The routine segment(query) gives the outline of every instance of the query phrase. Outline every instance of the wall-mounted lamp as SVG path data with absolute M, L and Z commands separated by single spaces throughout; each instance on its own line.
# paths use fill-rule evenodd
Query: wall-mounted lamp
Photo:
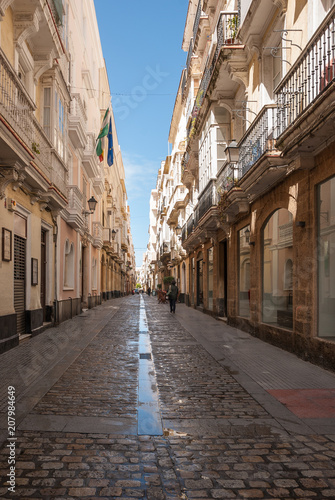
M 296 226 L 298 227 L 305 228 L 305 221 L 296 221 Z
M 178 224 L 175 228 L 175 232 L 177 236 L 180 236 L 182 232 L 182 229 L 180 225 Z
M 96 206 L 98 202 L 97 201 L 94 197 L 93 195 L 88 201 L 89 211 L 84 211 L 85 216 L 86 215 L 93 214 L 95 211 Z
M 225 149 L 225 153 L 227 157 L 228 162 L 231 163 L 237 163 L 239 158 L 239 148 L 237 147 L 237 143 L 235 139 L 232 139 L 230 143 Z
M 114 229 L 111 231 L 112 235 L 112 241 L 116 240 L 115 239 L 115 235 L 116 237 L 117 230 Z
M 248 227 L 247 228 L 246 230 L 245 228 L 244 234 L 246 239 L 246 243 L 250 243 L 250 231 Z

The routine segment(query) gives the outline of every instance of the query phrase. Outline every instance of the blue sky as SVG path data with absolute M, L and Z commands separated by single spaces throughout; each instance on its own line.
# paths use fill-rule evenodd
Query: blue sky
M 144 252 L 148 243 L 149 209 L 150 192 L 155 186 L 160 162 L 165 159 L 168 153 L 168 136 L 173 109 L 181 73 L 185 63 L 187 54 L 182 51 L 181 47 L 188 4 L 188 0 L 149 0 L 141 2 L 131 0 L 124 2 L 113 0 L 94 0 L 103 51 L 108 73 L 118 137 L 126 173 L 126 184 L 131 216 L 131 227 L 135 249 L 137 266 L 141 265 Z

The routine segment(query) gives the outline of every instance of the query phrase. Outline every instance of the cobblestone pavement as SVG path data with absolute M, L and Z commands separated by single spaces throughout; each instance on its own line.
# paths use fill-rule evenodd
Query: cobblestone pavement
M 9 498 L 135 499 L 159 500 L 168 499 L 335 499 L 335 434 L 311 433 L 292 433 L 278 423 L 264 406 L 237 381 L 237 376 L 218 361 L 181 325 L 177 314 L 172 316 L 164 305 L 158 305 L 155 298 L 132 296 L 106 303 L 86 315 L 85 322 L 94 333 L 89 336 L 76 320 L 86 341 L 79 342 L 74 326 L 72 331 L 77 340 L 73 347 L 78 350 L 66 364 L 63 353 L 53 359 L 52 370 L 45 366 L 26 389 L 17 377 L 19 407 L 15 446 L 15 493 L 8 490 L 9 459 L 13 451 L 5 440 L 0 451 L 0 497 Z M 138 418 L 139 366 L 146 358 L 143 326 L 140 319 L 145 306 L 145 323 L 149 331 L 154 369 L 150 368 L 150 386 L 147 393 L 159 391 L 160 412 L 164 431 L 161 435 L 139 435 L 134 421 Z M 22 359 L 26 369 L 31 368 L 25 350 L 31 348 L 28 343 L 0 357 L 0 375 L 6 384 L 11 382 L 6 371 L 14 360 L 18 365 Z M 43 333 L 34 340 L 34 350 L 44 349 Z M 98 326 L 91 320 L 98 311 L 107 320 Z M 63 327 L 68 333 L 75 322 L 70 322 Z M 107 309 L 111 304 L 118 306 L 111 315 Z

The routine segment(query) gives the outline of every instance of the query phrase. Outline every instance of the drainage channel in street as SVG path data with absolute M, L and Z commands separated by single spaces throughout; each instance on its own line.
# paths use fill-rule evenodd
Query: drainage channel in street
M 138 435 L 163 435 L 162 423 L 159 405 L 159 401 L 156 377 L 154 365 L 152 357 L 152 352 L 144 301 L 141 295 L 140 300 L 139 333 L 139 364 L 138 387 Z

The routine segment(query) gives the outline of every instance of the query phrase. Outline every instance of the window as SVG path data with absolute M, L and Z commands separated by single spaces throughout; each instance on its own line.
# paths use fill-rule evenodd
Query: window
M 50 87 L 46 87 L 45 89 L 44 87 L 44 97 L 43 118 L 43 128 L 45 133 L 50 140 L 51 138 L 51 89 Z
M 293 224 L 292 215 L 287 209 L 279 209 L 269 219 L 263 230 L 263 322 L 276 326 L 291 329 L 293 328 L 293 295 L 292 291 L 293 285 Z
M 335 313 L 335 215 L 335 176 L 318 187 L 318 333 L 319 337 L 335 337 L 334 331 Z
M 64 150 L 65 128 L 65 122 L 64 105 L 57 91 L 55 91 L 55 112 L 56 114 L 54 136 L 54 143 L 57 151 L 62 158 L 64 157 Z
M 64 288 L 71 289 L 75 288 L 74 287 L 74 247 L 73 243 L 70 244 L 69 240 L 66 240 L 65 246 L 64 267 Z
M 65 105 L 63 100 L 60 96 L 58 92 L 51 87 L 45 87 L 43 91 L 43 129 L 48 138 L 53 141 L 53 146 L 64 161 L 66 154 L 65 142 L 66 132 L 66 118 Z M 54 103 L 52 109 L 52 94 L 54 91 Z M 52 135 L 52 129 L 53 131 L 53 138 Z
M 208 249 L 207 254 L 207 275 L 208 295 L 208 310 L 213 311 L 213 247 L 212 247 Z
M 250 243 L 250 226 L 248 225 L 239 231 L 239 316 L 249 318 L 250 316 Z

